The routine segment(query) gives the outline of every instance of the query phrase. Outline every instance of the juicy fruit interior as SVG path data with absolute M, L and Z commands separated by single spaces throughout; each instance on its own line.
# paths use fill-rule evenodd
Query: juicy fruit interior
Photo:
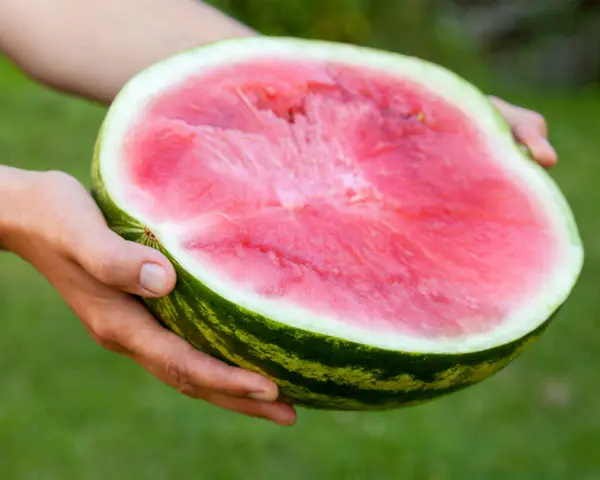
M 558 242 L 548 219 L 527 193 L 523 184 L 499 166 L 478 128 L 458 109 L 418 84 L 372 71 L 328 63 L 289 62 L 280 60 L 250 61 L 189 78 L 153 100 L 130 131 L 125 147 L 129 182 L 136 186 L 127 192 L 128 202 L 158 225 L 167 224 L 203 267 L 225 278 L 233 287 L 264 298 L 277 298 L 315 313 L 378 331 L 429 338 L 454 337 L 490 331 L 538 290 L 553 266 Z

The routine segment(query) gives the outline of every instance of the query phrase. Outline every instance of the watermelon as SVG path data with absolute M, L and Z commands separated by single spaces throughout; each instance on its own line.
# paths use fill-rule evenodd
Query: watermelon
M 257 37 L 225 40 L 177 54 L 140 72 L 124 87 L 108 111 L 97 139 L 93 167 L 93 194 L 110 227 L 126 239 L 159 249 L 173 262 L 179 279 L 173 293 L 163 298 L 143 300 L 158 321 L 198 349 L 234 365 L 262 374 L 278 383 L 282 398 L 307 407 L 348 410 L 386 409 L 422 403 L 482 381 L 509 364 L 542 333 L 569 296 L 583 266 L 583 248 L 571 208 L 550 176 L 524 154 L 503 118 L 480 90 L 450 71 L 420 59 L 344 44 L 286 38 Z

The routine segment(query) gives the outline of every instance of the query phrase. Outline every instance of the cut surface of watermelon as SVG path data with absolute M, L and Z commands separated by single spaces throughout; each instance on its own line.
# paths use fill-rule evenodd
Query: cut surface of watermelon
M 106 189 L 117 204 L 132 214 L 188 272 L 221 297 L 283 324 L 383 348 L 434 353 L 472 351 L 517 339 L 540 325 L 566 297 L 581 266 L 582 252 L 571 215 L 554 183 L 520 152 L 508 129 L 484 97 L 456 77 L 435 66 L 407 58 L 390 60 L 384 53 L 358 54 L 349 46 L 314 47 L 295 40 L 286 45 L 257 40 L 232 49 L 227 59 L 205 47 L 202 57 L 184 53 L 162 68 L 160 64 L 140 75 L 122 93 L 104 124 L 100 166 Z

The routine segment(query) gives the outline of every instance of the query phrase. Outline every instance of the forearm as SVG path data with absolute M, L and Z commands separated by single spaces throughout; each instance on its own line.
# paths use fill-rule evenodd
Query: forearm
M 211 7 L 195 0 L 0 0 L 0 48 L 28 74 L 39 81 L 58 89 L 107 103 L 111 101 L 129 78 L 145 67 L 176 52 L 229 37 L 252 35 L 252 30 Z

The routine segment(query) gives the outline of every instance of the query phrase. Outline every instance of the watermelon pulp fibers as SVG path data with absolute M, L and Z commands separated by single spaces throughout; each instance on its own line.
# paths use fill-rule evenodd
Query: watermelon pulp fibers
M 553 309 L 545 307 L 544 318 L 536 318 L 531 305 L 554 288 L 564 297 L 579 270 L 580 249 L 568 210 L 559 197 L 560 217 L 546 205 L 556 190 L 536 191 L 530 180 L 549 182 L 539 171 L 514 171 L 500 154 L 526 162 L 512 141 L 500 152 L 489 131 L 498 136 L 509 133 L 490 110 L 482 112 L 493 122 L 486 130 L 473 112 L 429 86 L 425 75 L 404 75 L 371 65 L 379 54 L 351 47 L 309 42 L 314 51 L 333 54 L 309 57 L 294 49 L 304 42 L 260 39 L 238 44 L 239 59 L 201 67 L 202 54 L 211 59 L 209 48 L 227 50 L 227 42 L 178 58 L 187 72 L 149 93 L 138 84 L 139 104 L 129 103 L 136 111 L 114 137 L 112 172 L 119 170 L 111 196 L 102 177 L 102 139 L 97 156 L 96 196 L 110 221 L 112 211 L 118 210 L 116 220 L 127 223 L 135 241 L 149 242 L 172 256 L 181 270 L 179 287 L 170 298 L 147 302 L 158 318 L 193 344 L 231 362 L 266 374 L 277 380 L 290 397 L 318 406 L 361 408 L 419 401 L 482 379 L 511 360 L 524 340 L 544 326 Z M 429 362 L 417 353 L 436 354 L 445 360 L 420 380 L 398 366 L 407 360 Z M 373 354 L 376 363 L 388 357 L 395 365 L 391 377 L 382 364 L 373 371 L 368 360 Z M 477 357 L 475 373 L 465 374 L 468 353 Z M 278 47 L 300 57 L 291 61 Z M 323 341 L 322 352 L 306 353 Z M 342 363 L 330 357 L 333 344 Z M 340 61 L 336 51 L 354 56 Z M 272 52 L 256 49 L 260 45 L 274 47 Z M 479 93 L 460 84 L 473 98 Z M 355 343 L 342 353 L 343 341 Z M 559 274 L 568 279 L 559 290 Z M 401 67 L 401 56 L 390 59 Z M 104 172 L 112 179 L 107 160 Z M 492 361 L 480 352 L 493 352 Z M 460 82 L 447 71 L 449 81 Z

